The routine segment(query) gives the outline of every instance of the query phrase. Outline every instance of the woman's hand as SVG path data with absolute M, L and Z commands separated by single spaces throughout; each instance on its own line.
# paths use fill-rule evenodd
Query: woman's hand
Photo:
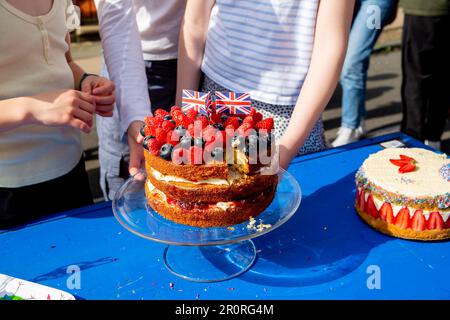
M 113 111 L 115 99 L 114 93 L 115 89 L 114 83 L 106 78 L 93 75 L 89 75 L 91 76 L 86 77 L 82 83 L 81 90 L 86 93 L 90 94 L 94 97 L 95 105 L 96 105 L 95 112 L 99 115 L 105 117 L 110 117 L 113 115 Z
M 70 126 L 78 129 L 88 134 L 91 131 L 93 123 L 93 115 L 95 111 L 95 102 L 94 97 L 86 93 L 74 90 L 66 90 L 64 91 L 60 91 L 47 93 L 24 99 L 32 99 L 29 103 L 30 122 L 50 126 Z

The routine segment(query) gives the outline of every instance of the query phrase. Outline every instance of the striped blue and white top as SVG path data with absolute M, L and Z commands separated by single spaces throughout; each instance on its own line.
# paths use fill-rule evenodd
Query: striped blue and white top
M 232 91 L 239 92 L 249 92 L 253 99 L 270 104 L 285 105 L 295 105 L 309 68 L 314 40 L 315 27 L 319 0 L 216 0 L 216 4 L 212 11 L 207 38 L 202 70 L 212 80 Z

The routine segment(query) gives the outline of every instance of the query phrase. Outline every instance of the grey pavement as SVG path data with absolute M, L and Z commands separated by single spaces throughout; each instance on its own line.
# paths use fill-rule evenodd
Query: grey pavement
M 401 100 L 400 96 L 401 80 L 401 55 L 400 51 L 394 49 L 387 52 L 383 51 L 375 54 L 372 56 L 367 85 L 367 102 L 366 107 L 367 111 L 366 124 L 368 131 L 369 137 L 379 136 L 388 133 L 399 131 L 400 122 L 402 117 L 401 112 Z M 98 185 L 99 173 L 97 146 L 97 137 L 95 131 L 88 135 L 83 135 L 83 145 L 86 151 L 87 157 L 87 169 L 89 173 L 92 189 L 97 202 L 102 200 L 101 193 Z M 73 54 L 75 59 L 89 72 L 98 72 L 100 68 L 100 47 L 99 43 L 94 41 L 86 43 L 77 43 L 73 45 Z M 341 109 L 341 92 L 339 87 L 338 87 L 329 105 L 324 112 L 323 117 L 327 139 L 333 140 L 340 125 Z M 450 153 L 450 126 L 448 123 L 443 139 L 443 152 Z

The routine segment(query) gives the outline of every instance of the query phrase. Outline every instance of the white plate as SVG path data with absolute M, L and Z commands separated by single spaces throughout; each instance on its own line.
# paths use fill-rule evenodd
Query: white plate
M 66 292 L 35 283 L 5 275 L 0 273 L 0 300 L 75 300 L 74 296 Z

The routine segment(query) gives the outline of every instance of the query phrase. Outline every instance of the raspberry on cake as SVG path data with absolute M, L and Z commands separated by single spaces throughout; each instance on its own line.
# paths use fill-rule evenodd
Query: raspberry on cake
M 406 239 L 425 240 L 440 240 L 450 238 L 450 160 L 444 155 L 440 155 L 424 149 L 416 148 L 389 148 L 371 155 L 364 162 L 356 174 L 356 183 L 357 187 L 355 207 L 361 218 L 377 230 L 390 235 Z
M 273 201 L 278 181 L 277 173 L 262 174 L 261 169 L 268 164 L 260 161 L 251 153 L 262 150 L 262 146 L 268 147 L 267 155 L 270 159 L 273 140 L 270 132 L 273 128 L 273 119 L 264 119 L 254 108 L 245 118 L 240 116 L 211 113 L 207 116 L 189 108 L 185 113 L 179 107 L 172 107 L 170 113 L 157 110 L 154 117 L 149 116 L 145 118 L 145 125 L 141 132 L 144 137 L 144 152 L 147 177 L 145 189 L 149 205 L 158 213 L 169 220 L 188 225 L 202 227 L 229 226 L 243 222 L 261 213 Z M 237 135 L 233 134 L 237 128 Z

